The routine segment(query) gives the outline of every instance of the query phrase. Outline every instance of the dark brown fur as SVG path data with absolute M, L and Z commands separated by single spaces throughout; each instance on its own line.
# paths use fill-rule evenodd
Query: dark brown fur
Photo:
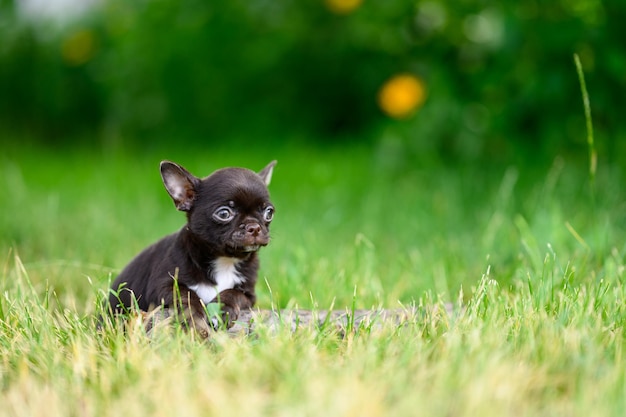
M 142 310 L 146 311 L 157 306 L 173 307 L 184 313 L 184 321 L 205 335 L 210 329 L 203 303 L 219 301 L 222 307 L 223 316 L 227 323 L 235 320 L 241 310 L 251 308 L 256 300 L 255 288 L 259 263 L 257 250 L 269 243 L 269 226 L 274 212 L 267 189 L 275 162 L 271 163 L 259 173 L 241 168 L 226 168 L 217 171 L 205 179 L 196 178 L 183 168 L 173 163 L 165 161 L 161 163 L 161 174 L 166 188 L 178 209 L 187 212 L 187 224 L 178 232 L 170 235 L 148 247 L 129 263 L 113 283 L 109 301 L 111 312 L 124 313 L 135 303 Z M 220 282 L 227 282 L 234 277 L 235 286 L 225 288 L 211 300 L 201 300 L 201 296 L 210 297 L 215 286 Z

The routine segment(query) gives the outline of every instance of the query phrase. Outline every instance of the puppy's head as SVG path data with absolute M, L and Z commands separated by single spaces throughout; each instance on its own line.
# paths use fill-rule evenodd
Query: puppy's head
M 164 160 L 161 164 L 161 174 L 165 187 L 179 210 L 187 212 L 188 220 L 188 227 L 194 235 L 222 256 L 244 257 L 269 243 L 269 226 L 274 216 L 274 207 L 270 201 L 268 188 L 276 161 L 270 163 L 258 173 L 242 168 L 228 168 L 220 169 L 204 179 L 199 179 L 177 164 Z

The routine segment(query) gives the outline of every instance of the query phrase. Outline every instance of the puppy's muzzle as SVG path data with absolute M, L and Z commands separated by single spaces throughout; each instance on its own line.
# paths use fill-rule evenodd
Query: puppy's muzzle
M 257 222 L 249 222 L 239 225 L 240 229 L 234 234 L 233 239 L 236 247 L 243 249 L 244 252 L 252 252 L 256 251 L 261 247 L 269 244 L 269 236 L 266 229 Z
M 245 225 L 246 232 L 246 236 L 252 236 L 257 237 L 261 232 L 261 226 L 257 223 L 253 223 Z

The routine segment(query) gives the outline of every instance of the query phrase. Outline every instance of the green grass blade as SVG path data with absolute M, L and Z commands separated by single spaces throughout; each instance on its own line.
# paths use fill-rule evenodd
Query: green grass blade
M 588 150 L 589 148 L 589 173 L 592 184 L 595 182 L 595 178 L 597 166 L 597 152 L 595 146 L 593 132 L 593 127 L 590 106 L 589 96 L 587 90 L 583 71 L 580 59 L 578 54 L 574 54 L 574 59 L 578 75 L 579 81 L 583 102 L 586 123 Z

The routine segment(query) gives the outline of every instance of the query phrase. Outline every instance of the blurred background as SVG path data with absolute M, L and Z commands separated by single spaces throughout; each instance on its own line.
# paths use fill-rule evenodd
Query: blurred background
M 356 0 L 219 0 L 210 2 L 191 0 L 1 0 L 0 5 L 0 129 L 4 141 L 24 137 L 48 145 L 88 141 L 98 146 L 144 145 L 161 141 L 210 145 L 241 138 L 245 141 L 264 140 L 268 145 L 290 141 L 322 143 L 359 141 L 394 149 L 404 158 L 417 157 L 472 160 L 521 158 L 530 160 L 586 150 L 585 122 L 573 55 L 579 53 L 590 91 L 597 146 L 611 159 L 622 158 L 626 134 L 623 118 L 626 81 L 626 33 L 621 26 L 626 17 L 626 3 L 620 0 L 519 1 L 512 2 L 425 0 L 372 1 Z
M 260 169 L 273 159 L 279 160 L 270 190 L 277 208 L 271 247 L 263 251 L 264 276 L 273 290 L 261 284 L 259 304 L 350 305 L 358 287 L 359 307 L 415 301 L 425 290 L 455 300 L 461 288 L 471 288 L 486 271 L 501 282 L 511 283 L 544 276 L 553 261 L 561 279 L 602 279 L 608 272 L 597 265 L 621 265 L 626 249 L 626 193 L 622 186 L 626 154 L 625 94 L 626 88 L 626 1 L 570 0 L 500 2 L 469 0 L 0 0 L 0 249 L 3 254 L 18 254 L 31 272 L 31 280 L 69 300 L 88 300 L 98 290 L 144 247 L 183 225 L 184 215 L 176 213 L 158 177 L 158 161 L 171 158 L 200 177 L 228 164 Z M 579 55 L 589 92 L 598 162 L 595 179 L 590 168 L 585 115 L 574 55 Z

